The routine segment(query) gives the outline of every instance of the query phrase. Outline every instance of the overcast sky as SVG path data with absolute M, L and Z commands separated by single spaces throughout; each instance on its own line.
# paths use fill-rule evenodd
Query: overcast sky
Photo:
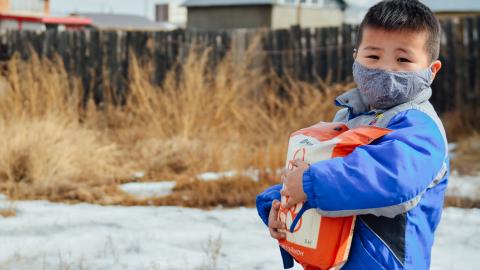
M 153 9 L 155 2 L 162 2 L 162 0 L 51 0 L 51 11 L 55 14 L 67 14 L 75 12 L 93 12 L 133 14 L 138 15 L 146 16 L 153 20 L 154 13 Z M 369 7 L 374 3 L 378 2 L 378 0 L 347 0 L 347 2 L 353 6 Z
M 51 0 L 51 12 L 55 14 L 67 14 L 75 12 L 94 12 L 122 14 L 132 14 L 146 16 L 153 20 L 154 13 L 153 9 L 155 2 L 161 2 L 163 1 L 149 0 Z

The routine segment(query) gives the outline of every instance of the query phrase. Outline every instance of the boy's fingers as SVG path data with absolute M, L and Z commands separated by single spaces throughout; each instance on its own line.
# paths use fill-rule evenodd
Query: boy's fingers
M 272 207 L 274 210 L 278 210 L 280 207 L 280 201 L 275 199 L 275 200 L 272 201 Z
M 273 200 L 272 203 L 272 209 L 271 214 L 269 220 L 269 226 L 268 226 L 271 237 L 278 240 L 286 238 L 286 234 L 280 230 L 284 230 L 284 223 L 276 219 L 276 213 L 278 213 L 281 204 L 279 200 Z
M 306 162 L 302 160 L 298 160 L 299 159 L 295 160 L 291 160 L 292 165 L 297 168 L 308 168 L 310 166 L 309 163 Z
M 271 237 L 278 240 L 286 238 L 286 234 L 278 231 L 275 229 L 269 229 L 269 230 Z
M 281 230 L 285 229 L 284 228 L 284 224 L 281 221 L 273 219 L 269 220 L 269 226 L 268 226 L 271 237 L 275 238 L 276 239 L 280 239 L 285 237 L 283 232 Z
M 293 166 L 292 171 L 294 167 L 295 169 L 296 165 L 294 162 L 294 160 L 292 160 L 288 162 Z
M 281 221 L 275 220 L 271 222 L 269 227 L 273 229 L 283 229 L 284 227 L 284 225 Z
M 280 194 L 283 196 L 289 196 L 289 195 L 288 191 L 284 188 L 280 190 Z
M 282 205 L 283 207 L 287 209 L 292 207 L 297 204 L 295 203 L 297 202 L 294 202 L 290 197 L 290 200 L 288 200 L 283 204 Z
M 294 167 L 298 167 L 298 161 L 300 160 L 295 159 L 293 160 L 290 161 L 290 162 Z

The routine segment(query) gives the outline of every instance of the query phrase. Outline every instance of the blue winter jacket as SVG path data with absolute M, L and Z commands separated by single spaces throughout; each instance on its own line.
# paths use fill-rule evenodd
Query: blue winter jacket
M 445 141 L 438 127 L 430 116 L 419 110 L 411 109 L 395 114 L 386 127 L 394 131 L 368 145 L 357 147 L 350 155 L 314 163 L 303 173 L 303 186 L 309 204 L 318 209 L 322 215 L 335 216 L 357 215 L 357 219 L 349 259 L 341 270 L 408 269 L 429 269 L 432 245 L 434 241 L 434 233 L 440 220 L 449 171 Z M 267 224 L 272 200 L 280 198 L 281 185 L 276 185 L 259 194 L 256 199 L 258 212 L 264 223 Z M 351 110 L 350 118 L 358 117 Z M 446 160 L 443 173 L 437 178 Z M 291 266 L 288 262 L 284 262 L 286 267 Z

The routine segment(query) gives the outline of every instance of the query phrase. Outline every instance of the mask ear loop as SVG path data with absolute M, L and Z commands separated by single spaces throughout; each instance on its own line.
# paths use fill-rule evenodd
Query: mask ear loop
M 433 68 L 433 62 L 429 65 L 428 69 L 430 73 L 431 74 L 432 74 L 430 82 L 430 86 L 432 84 L 434 80 L 432 66 Z

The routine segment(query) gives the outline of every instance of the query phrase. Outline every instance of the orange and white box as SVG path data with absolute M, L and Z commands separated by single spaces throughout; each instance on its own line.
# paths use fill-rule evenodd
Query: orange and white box
M 285 224 L 287 229 L 286 238 L 279 241 L 280 246 L 293 256 L 305 269 L 340 269 L 347 260 L 352 239 L 355 220 L 355 216 L 334 218 L 321 216 L 315 208 L 311 208 L 303 202 L 289 209 L 281 207 L 278 218 Z M 353 152 L 356 147 L 367 144 L 391 132 L 391 130 L 372 126 L 362 126 L 351 130 L 344 123 L 329 123 L 321 122 L 313 126 L 294 132 L 290 137 L 286 165 L 287 170 L 293 170 L 290 160 L 302 160 L 309 164 L 337 157 L 343 157 Z M 289 199 L 282 196 L 282 202 Z M 295 221 L 295 228 L 291 228 Z M 310 209 L 301 209 L 305 206 Z

